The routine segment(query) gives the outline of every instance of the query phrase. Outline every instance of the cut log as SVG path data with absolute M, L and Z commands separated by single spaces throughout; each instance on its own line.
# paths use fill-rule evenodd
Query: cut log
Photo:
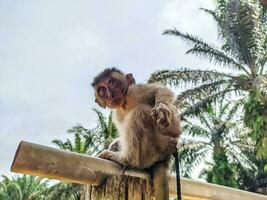
M 125 176 L 114 175 L 110 177 L 107 180 L 101 184 L 101 186 L 93 187 L 95 186 L 85 186 L 85 192 L 82 199 L 80 200 L 152 200 L 154 199 L 152 189 L 150 184 L 148 180 L 140 178 Z

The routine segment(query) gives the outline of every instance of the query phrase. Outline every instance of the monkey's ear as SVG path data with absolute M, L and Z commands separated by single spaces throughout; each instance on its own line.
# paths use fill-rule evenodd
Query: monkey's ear
M 135 79 L 134 79 L 132 74 L 126 74 L 126 77 L 125 75 L 128 85 L 135 84 Z
M 105 109 L 106 108 L 106 104 L 101 100 L 97 98 L 95 98 L 95 102 L 100 106 Z

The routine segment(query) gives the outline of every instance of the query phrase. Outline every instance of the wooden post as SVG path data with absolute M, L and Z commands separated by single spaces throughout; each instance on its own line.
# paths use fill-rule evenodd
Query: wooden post
M 99 186 L 85 186 L 85 188 L 84 195 L 82 200 L 153 200 L 154 198 L 152 193 L 152 189 L 148 180 L 145 179 L 128 176 L 127 176 L 114 175 L 110 177 L 104 182 Z
M 85 184 L 85 189 L 81 200 L 153 200 L 153 193 L 150 182 L 150 176 L 146 171 L 130 169 L 127 169 L 124 174 L 121 166 L 114 162 L 102 159 L 92 157 L 81 154 L 61 150 L 27 142 L 21 142 L 18 148 L 11 167 L 11 171 L 21 173 L 56 179 L 76 183 Z M 227 187 L 191 180 L 192 179 L 181 178 L 181 186 L 183 199 L 190 200 L 266 200 L 267 196 L 257 194 Z M 174 176 L 170 176 L 169 179 L 170 197 L 176 197 L 176 181 Z

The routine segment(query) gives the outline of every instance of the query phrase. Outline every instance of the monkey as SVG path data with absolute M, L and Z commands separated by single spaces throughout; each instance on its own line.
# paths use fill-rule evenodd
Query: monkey
M 113 141 L 108 149 L 101 152 L 98 157 L 111 160 L 128 167 L 142 169 L 151 169 L 153 178 L 154 194 L 156 200 L 164 200 L 169 199 L 168 182 L 167 175 L 168 161 L 171 155 L 176 151 L 177 139 L 181 132 L 177 109 L 174 105 L 174 95 L 172 91 L 158 84 L 135 84 L 135 80 L 131 74 L 125 74 L 115 68 L 107 68 L 94 78 L 92 85 L 95 92 L 96 101 L 100 106 L 104 108 L 108 107 L 114 109 L 113 116 L 113 120 L 117 127 L 119 132 L 119 137 Z

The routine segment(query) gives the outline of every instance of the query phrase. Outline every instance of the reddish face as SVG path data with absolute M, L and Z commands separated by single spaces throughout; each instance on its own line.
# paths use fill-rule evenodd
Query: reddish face
M 267 0 L 261 0 L 262 4 L 266 7 L 267 7 Z
M 126 93 L 128 86 L 126 81 L 124 82 L 115 77 L 110 76 L 112 77 L 107 77 L 101 80 L 101 81 L 97 86 L 96 91 L 98 98 L 100 98 L 102 102 L 104 102 L 106 105 L 107 106 L 111 108 L 117 108 L 123 106 L 125 103 L 126 97 Z

